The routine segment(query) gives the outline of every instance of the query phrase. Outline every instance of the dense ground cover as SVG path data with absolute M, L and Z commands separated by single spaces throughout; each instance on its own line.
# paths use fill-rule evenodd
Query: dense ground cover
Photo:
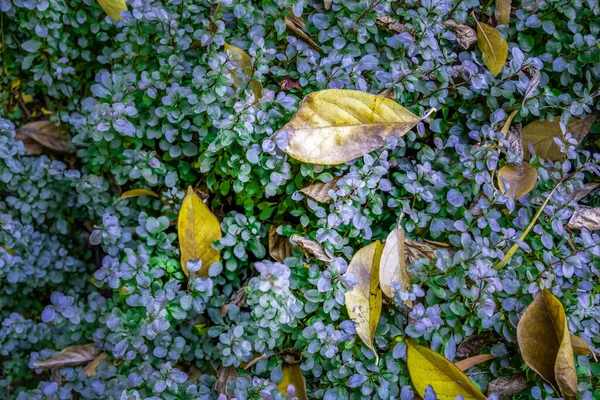
M 119 14 L 119 1 L 3 0 L 0 4 L 2 57 L 0 120 L 0 399 L 280 399 L 284 398 L 371 399 L 455 398 L 600 399 L 600 370 L 591 346 L 600 345 L 600 172 L 599 127 L 594 125 L 600 91 L 600 6 L 596 0 L 542 1 L 413 0 L 127 1 L 127 10 Z M 329 125 L 354 126 L 335 132 Z M 330 137 L 326 145 L 306 147 Z

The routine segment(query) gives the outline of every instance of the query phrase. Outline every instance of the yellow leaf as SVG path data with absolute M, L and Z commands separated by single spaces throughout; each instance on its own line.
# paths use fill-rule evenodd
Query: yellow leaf
M 573 351 L 574 356 L 587 355 L 592 354 L 592 349 L 591 349 L 589 344 L 579 337 L 571 334 L 570 339 Z
M 254 70 L 252 62 L 252 59 L 248 53 L 236 46 L 225 43 L 224 46 L 225 51 L 232 55 L 232 60 L 236 62 L 248 79 L 252 78 L 254 74 Z M 250 80 L 249 84 L 255 97 L 255 102 L 259 101 L 262 97 L 262 92 L 263 88 L 261 82 Z M 244 81 L 238 74 L 237 68 L 234 72 L 234 86 L 238 88 L 242 87 Z
M 357 280 L 357 284 L 345 296 L 345 303 L 350 318 L 354 321 L 357 333 L 360 338 L 369 348 L 375 352 L 374 341 L 375 333 L 379 320 L 382 308 L 382 293 L 379 284 L 379 274 L 380 262 L 383 250 L 382 244 L 377 241 L 358 250 L 350 262 L 347 272 L 353 274 Z M 377 363 L 379 357 L 375 353 Z
M 392 287 L 392 282 L 398 282 L 401 290 L 407 292 L 410 288 L 410 279 L 406 270 L 406 263 L 405 240 L 404 230 L 401 225 L 401 219 L 395 229 L 391 231 L 386 240 L 384 248 L 382 253 L 379 272 L 381 289 L 388 298 L 393 298 L 395 293 Z M 410 308 L 412 308 L 412 301 L 408 298 L 404 303 Z
M 505 122 L 501 131 L 504 135 L 506 137 L 508 133 L 510 127 L 514 118 L 518 112 L 518 110 L 513 110 Z
M 496 0 L 495 15 L 499 25 L 504 25 L 508 28 L 510 16 L 511 10 L 511 0 Z
M 159 196 L 158 194 L 151 190 L 147 189 L 133 189 L 131 190 L 126 191 L 116 200 L 118 201 L 126 199 L 131 198 L 139 197 L 144 195 L 158 198 Z
M 575 369 L 573 352 L 564 309 L 559 300 L 549 291 L 544 289 L 535 296 L 534 300 L 526 309 L 517 326 L 517 337 L 522 356 L 525 362 L 567 400 L 575 399 L 577 394 L 577 374 Z
M 34 367 L 40 369 L 53 369 L 77 365 L 83 363 L 92 361 L 97 357 L 99 353 L 95 348 L 94 343 L 89 344 L 69 346 L 49 359 L 47 360 L 38 360 L 34 362 Z
M 537 169 L 526 163 L 521 164 L 523 165 L 508 165 L 501 168 L 498 172 L 498 183 L 501 193 L 507 197 L 511 197 L 516 200 L 533 190 L 537 182 L 538 174 Z M 508 188 L 505 187 L 505 181 L 508 184 Z
M 459 361 L 455 363 L 456 366 L 462 371 L 463 371 L 481 363 L 488 361 L 497 357 L 492 354 L 479 354 Z
M 325 183 L 321 182 L 316 183 L 308 186 L 301 189 L 300 192 L 304 193 L 306 196 L 311 198 L 316 201 L 323 203 L 328 203 L 332 200 L 329 194 L 329 191 L 332 190 L 336 191 L 338 188 L 337 183 L 342 177 L 337 177 L 330 181 Z
M 120 13 L 127 10 L 126 4 L 124 0 L 98 0 L 98 2 L 103 9 L 106 13 L 112 20 L 117 21 L 122 20 Z
M 410 378 L 418 394 L 423 398 L 427 386 L 430 384 L 440 400 L 454 400 L 457 396 L 462 394 L 465 400 L 485 400 L 486 396 L 479 391 L 462 371 L 451 362 L 439 354 L 425 347 L 419 345 L 412 339 L 407 339 L 407 362 Z
M 330 89 L 313 93 L 305 97 L 299 109 L 293 117 L 276 135 L 287 137 L 287 146 L 283 150 L 293 158 L 306 163 L 334 165 L 351 161 L 383 146 L 388 137 L 401 137 L 417 124 L 421 119 L 393 101 L 387 98 L 355 90 L 346 90 Z
M 41 112 L 45 115 L 51 115 L 52 113 L 53 112 L 43 107 L 41 107 Z
M 181 265 L 185 274 L 190 275 L 187 266 L 187 262 L 193 260 L 201 260 L 202 264 L 201 269 L 195 274 L 201 276 L 208 276 L 209 267 L 220 259 L 220 252 L 212 247 L 212 242 L 222 239 L 220 224 L 218 220 L 210 210 L 195 193 L 191 186 L 190 186 L 179 213 L 178 220 L 178 231 L 181 256 Z
M 506 41 L 495 28 L 476 20 L 477 25 L 478 45 L 482 53 L 482 58 L 485 64 L 494 77 L 498 75 L 502 71 L 508 55 L 508 45 Z
M 26 124 L 16 130 L 15 140 L 23 142 L 29 155 L 35 155 L 40 154 L 42 147 L 65 153 L 74 151 L 69 147 L 68 140 L 68 136 L 67 131 L 59 126 L 54 122 L 50 121 L 34 121 Z
M 291 393 L 294 393 L 288 398 L 297 398 L 300 400 L 307 400 L 307 397 L 305 381 L 300 368 L 298 364 L 283 364 L 283 379 L 277 386 L 280 393 L 286 396 Z

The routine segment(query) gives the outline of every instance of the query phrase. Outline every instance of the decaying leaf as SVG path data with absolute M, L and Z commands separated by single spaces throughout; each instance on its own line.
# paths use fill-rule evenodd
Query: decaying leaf
M 118 201 L 130 198 L 134 198 L 142 196 L 149 196 L 158 198 L 159 196 L 158 194 L 153 191 L 149 189 L 133 189 L 131 190 L 126 191 L 116 200 Z
M 502 71 L 508 55 L 508 45 L 506 41 L 495 28 L 476 20 L 477 28 L 478 46 L 482 53 L 482 58 L 485 64 L 494 77 L 498 75 Z
M 183 202 L 178 218 L 178 232 L 181 255 L 181 265 L 185 274 L 189 276 L 187 262 L 194 260 L 201 260 L 202 264 L 200 270 L 195 273 L 195 275 L 202 276 L 208 276 L 208 270 L 213 263 L 219 261 L 220 257 L 220 251 L 213 249 L 212 242 L 222 239 L 222 235 L 219 221 L 190 186 Z
M 523 147 L 521 133 L 522 125 L 520 124 L 512 125 L 512 121 L 518 112 L 518 110 L 513 110 L 505 122 L 501 131 L 506 139 L 509 143 L 509 147 L 514 154 L 518 157 L 518 161 L 522 163 L 523 157 Z
M 293 158 L 306 163 L 330 165 L 342 164 L 362 156 L 383 146 L 388 137 L 401 137 L 417 124 L 421 119 L 390 99 L 360 91 L 331 89 L 313 93 L 305 97 L 299 109 L 290 121 L 274 135 L 287 141 L 284 151 Z
M 333 2 L 333 0 L 324 0 L 324 6 L 325 10 L 329 10 L 330 9 Z
M 479 354 L 459 361 L 454 364 L 462 371 L 464 371 L 474 366 L 479 364 L 490 360 L 496 357 L 492 354 Z
M 279 358 L 286 364 L 297 364 L 301 363 L 302 359 L 302 351 L 296 348 L 287 348 L 282 350 L 278 353 Z
M 504 25 L 508 28 L 511 10 L 511 0 L 496 0 L 495 7 L 495 16 L 497 20 L 499 25 Z
M 584 228 L 590 230 L 600 230 L 600 207 L 593 207 L 579 206 L 579 210 L 575 211 L 571 217 L 566 228 L 580 230 Z
M 126 4 L 124 0 L 98 0 L 98 2 L 102 8 L 106 13 L 112 20 L 117 21 L 122 20 L 120 13 L 127 10 Z
M 444 22 L 444 25 L 451 29 L 456 37 L 457 41 L 459 45 L 462 49 L 467 50 L 474 46 L 478 39 L 476 31 L 472 28 L 466 25 L 457 22 L 451 19 L 449 19 Z
M 589 193 L 596 189 L 600 187 L 600 182 L 594 182 L 590 183 L 585 183 L 582 188 L 578 188 L 574 189 L 569 198 L 570 203 L 571 202 L 577 202 L 581 200 L 586 197 Z
M 105 352 L 101 353 L 93 360 L 82 369 L 82 372 L 88 377 L 94 376 L 96 374 L 96 370 L 101 361 L 105 360 L 108 356 Z
M 380 263 L 383 250 L 383 246 L 378 240 L 358 250 L 352 258 L 347 269 L 347 273 L 352 274 L 356 277 L 357 283 L 351 290 L 345 294 L 345 303 L 350 318 L 354 321 L 357 333 L 360 338 L 375 353 L 374 343 L 375 332 L 378 324 L 382 308 L 382 292 L 379 286 L 379 275 Z M 376 361 L 378 362 L 378 357 L 376 353 Z
M 525 375 L 512 375 L 514 376 L 501 377 L 492 381 L 488 383 L 487 391 L 488 395 L 495 393 L 499 398 L 499 400 L 507 400 L 520 393 L 527 388 L 527 379 Z
M 524 126 L 522 130 L 522 136 L 524 151 L 524 157 L 527 161 L 531 156 L 529 149 L 530 143 L 536 154 L 541 158 L 554 161 L 565 158 L 565 154 L 560 151 L 560 147 L 554 141 L 555 138 L 564 138 L 560 125 L 560 119 L 556 117 L 551 121 L 547 120 L 541 121 L 534 121 Z M 592 125 L 596 119 L 596 115 L 589 115 L 583 119 L 571 117 L 566 127 L 566 131 L 572 134 L 575 139 L 580 143 L 590 131 Z
M 286 396 L 290 395 L 289 398 L 298 398 L 298 400 L 307 400 L 306 385 L 299 364 L 283 364 L 283 379 L 277 386 L 280 393 Z
M 328 203 L 332 200 L 330 194 L 329 196 L 329 191 L 332 190 L 336 191 L 338 188 L 337 183 L 342 177 L 337 177 L 332 180 L 326 183 L 320 182 L 304 187 L 299 191 L 316 201 L 323 203 Z
M 41 154 L 43 148 L 45 148 L 63 153 L 68 153 L 73 152 L 68 143 L 68 134 L 66 130 L 56 125 L 56 123 L 51 121 L 38 121 L 28 123 L 16 130 L 15 140 L 23 142 L 29 155 L 37 155 Z
M 499 340 L 498 336 L 493 332 L 487 331 L 480 334 L 470 336 L 462 342 L 459 345 L 456 352 L 456 356 L 461 357 L 470 357 L 474 356 L 478 354 L 482 351 L 485 346 L 493 344 L 498 342 Z
M 424 398 L 426 387 L 430 384 L 440 400 L 454 400 L 457 396 L 462 394 L 465 400 L 485 400 L 486 396 L 479 391 L 462 371 L 451 362 L 439 354 L 423 346 L 418 345 L 413 339 L 407 339 L 407 364 L 411 381 L 416 390 L 417 394 Z
M 549 290 L 545 289 L 537 293 L 532 303 L 526 309 L 517 326 L 517 337 L 522 356 L 525 362 L 567 400 L 576 398 L 577 392 L 577 376 L 574 364 L 573 352 L 564 309 L 559 300 Z
M 269 229 L 268 235 L 269 255 L 274 259 L 279 262 L 283 263 L 285 259 L 292 256 L 292 245 L 289 237 L 280 235 L 277 231 L 277 228 L 283 224 L 272 224 Z
M 579 337 L 571 334 L 570 337 L 571 344 L 573 351 L 574 356 L 587 355 L 591 354 L 593 353 L 591 348 L 589 344 Z
M 292 235 L 291 237 L 292 241 L 298 245 L 304 252 L 308 257 L 314 257 L 321 261 L 328 263 L 332 262 L 333 258 L 329 255 L 326 252 L 322 245 L 317 242 L 307 238 L 297 235 Z
M 235 305 L 239 307 L 243 306 L 245 303 L 247 298 L 247 294 L 245 290 L 245 285 L 239 289 L 230 299 L 229 303 L 226 304 L 222 306 L 220 310 L 221 314 L 221 316 L 225 316 L 227 313 L 231 305 Z
M 401 291 L 409 291 L 410 287 L 410 279 L 406 270 L 405 236 L 404 231 L 399 220 L 395 229 L 391 231 L 386 240 L 384 248 L 381 257 L 379 274 L 381 290 L 389 298 L 393 298 L 395 293 L 392 287 L 392 282 L 398 282 Z M 408 298 L 404 303 L 410 308 L 412 308 L 412 301 Z
M 225 43 L 224 46 L 225 51 L 232 55 L 232 60 L 236 62 L 248 79 L 252 78 L 254 74 L 252 59 L 248 53 L 236 46 Z M 250 80 L 249 85 L 255 97 L 255 102 L 259 101 L 262 97 L 262 92 L 263 88 L 261 83 L 254 80 Z M 234 82 L 234 86 L 237 88 L 243 87 L 244 79 L 238 76 L 237 69 L 234 73 L 235 77 Z
M 498 185 L 503 195 L 515 199 L 519 199 L 531 191 L 536 186 L 538 175 L 537 169 L 526 163 L 519 165 L 508 165 L 501 168 L 498 172 Z
M 247 370 L 251 368 L 253 366 L 260 361 L 264 359 L 268 359 L 269 357 L 265 354 L 264 353 L 256 357 L 251 361 L 245 364 L 243 363 L 239 366 L 243 368 L 241 369 Z
M 308 44 L 314 49 L 318 51 L 320 47 L 314 40 L 311 36 L 306 29 L 305 23 L 301 17 L 297 17 L 292 13 L 283 18 L 287 28 L 299 38 Z
M 86 363 L 94 360 L 99 354 L 92 342 L 91 344 L 70 346 L 61 351 L 48 360 L 36 360 L 34 363 L 34 367 L 40 369 L 54 369 Z
M 301 89 L 300 85 L 299 80 L 288 77 L 287 77 L 280 81 L 279 84 L 280 88 L 285 91 L 287 91 L 293 89 Z
M 541 77 L 540 71 L 532 66 L 531 65 L 527 65 L 523 67 L 523 71 L 529 75 L 529 83 L 525 91 L 523 100 L 522 104 L 524 106 L 527 99 L 531 98 L 539 85 Z
M 394 18 L 390 16 L 380 16 L 376 18 L 376 24 L 395 33 L 410 33 L 410 29 L 409 29 L 403 24 Z
M 217 393 L 224 395 L 228 395 L 227 389 L 227 385 L 229 381 L 233 381 L 238 378 L 238 374 L 236 368 L 232 366 L 221 366 L 217 373 L 217 379 L 215 383 L 215 387 L 214 388 Z
M 408 264 L 414 263 L 416 261 L 420 259 L 426 258 L 430 260 L 434 260 L 436 256 L 435 255 L 435 251 L 444 248 L 448 248 L 451 246 L 447 243 L 428 240 L 418 241 L 407 238 L 405 238 L 405 248 L 407 259 Z

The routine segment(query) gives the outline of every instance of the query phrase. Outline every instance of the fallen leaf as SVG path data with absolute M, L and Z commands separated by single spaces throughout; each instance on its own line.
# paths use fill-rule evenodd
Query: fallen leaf
M 560 118 L 554 118 L 553 121 L 546 120 L 542 121 L 534 121 L 524 126 L 522 130 L 522 136 L 524 151 L 524 159 L 530 159 L 529 144 L 532 146 L 537 156 L 544 159 L 555 161 L 565 158 L 565 153 L 560 152 L 560 148 L 554 141 L 555 138 L 564 138 L 560 125 Z M 595 115 L 590 115 L 583 119 L 572 117 L 570 118 L 566 128 L 567 132 L 572 133 L 573 137 L 580 143 L 590 131 L 592 125 L 596 119 Z
M 269 255 L 274 259 L 279 262 L 283 263 L 285 259 L 292 256 L 292 245 L 289 237 L 280 235 L 277 231 L 277 228 L 283 224 L 281 223 L 277 224 L 272 224 L 269 229 L 268 236 Z
M 558 299 L 549 290 L 545 289 L 537 293 L 532 303 L 526 309 L 517 326 L 517 337 L 522 356 L 525 362 L 567 400 L 576 398 L 577 392 L 577 375 L 575 369 L 572 348 L 564 308 Z
M 496 0 L 495 9 L 495 16 L 497 20 L 499 25 L 504 25 L 507 27 L 509 26 L 509 22 L 511 10 L 511 0 Z
M 227 313 L 231 305 L 235 305 L 239 307 L 241 307 L 245 304 L 247 297 L 246 291 L 245 290 L 245 286 L 244 286 L 238 290 L 230 299 L 229 303 L 226 304 L 221 307 L 220 311 L 222 316 L 224 317 Z
M 279 392 L 288 398 L 298 398 L 298 400 L 307 400 L 307 396 L 305 380 L 299 365 L 297 364 L 283 364 L 283 380 L 277 385 Z
M 330 9 L 333 2 L 333 0 L 325 0 L 323 1 L 325 10 L 329 10 Z
M 384 145 L 388 137 L 401 137 L 417 124 L 421 119 L 392 100 L 379 96 L 354 90 L 329 89 L 313 93 L 305 97 L 299 109 L 289 122 L 275 134 L 288 140 L 284 151 L 293 158 L 306 163 L 332 165 L 340 164 L 350 161 L 379 148 Z
M 456 356 L 461 357 L 470 357 L 474 356 L 478 354 L 482 351 L 485 346 L 496 343 L 500 340 L 494 332 L 488 331 L 480 334 L 470 336 L 462 342 L 461 342 L 456 351 Z
M 34 367 L 40 369 L 55 369 L 64 367 L 77 365 L 83 363 L 93 361 L 99 354 L 93 343 L 90 344 L 69 346 L 49 359 L 47 360 L 36 360 L 34 363 Z
M 202 264 L 201 269 L 195 273 L 195 275 L 207 277 L 209 268 L 212 264 L 220 260 L 220 252 L 212 247 L 212 242 L 222 239 L 222 235 L 219 221 L 190 186 L 183 202 L 178 218 L 178 228 L 179 242 L 181 254 L 181 265 L 185 274 L 190 275 L 187 266 L 187 262 L 193 260 L 201 260 Z
M 395 33 L 410 33 L 411 31 L 403 24 L 394 18 L 390 16 L 380 16 L 376 18 L 376 24 Z
M 522 105 L 524 106 L 527 99 L 531 98 L 539 85 L 541 77 L 540 71 L 537 69 L 529 65 L 523 66 L 523 71 L 529 75 L 529 83 L 525 91 L 523 100 Z
M 236 380 L 239 376 L 235 367 L 231 366 L 221 366 L 217 372 L 217 381 L 216 379 L 214 390 L 221 395 L 228 395 L 227 386 L 228 382 Z
M 444 25 L 451 29 L 456 37 L 457 42 L 462 49 L 467 50 L 474 46 L 478 40 L 476 31 L 472 28 L 466 25 L 457 22 L 451 19 L 449 19 L 444 22 Z
M 494 393 L 498 396 L 499 400 L 503 400 L 513 398 L 511 397 L 520 393 L 528 387 L 526 375 L 512 375 L 514 376 L 502 377 L 498 378 L 488 383 L 487 390 L 488 395 Z
M 424 398 L 426 386 L 431 385 L 439 400 L 454 400 L 457 396 L 462 394 L 465 400 L 485 400 L 486 398 L 473 384 L 465 374 L 450 361 L 439 354 L 423 346 L 418 345 L 413 339 L 407 339 L 407 364 L 410 378 L 416 390 L 417 394 Z
M 446 243 L 429 240 L 418 241 L 407 238 L 405 238 L 405 247 L 407 258 L 409 264 L 413 263 L 418 260 L 425 258 L 430 260 L 434 260 L 436 258 L 435 251 L 444 248 L 448 248 L 451 246 L 447 243 Z
M 497 357 L 492 354 L 479 354 L 459 361 L 454 364 L 462 371 L 464 371 L 474 366 L 479 364 L 491 360 Z
M 579 206 L 579 210 L 576 210 L 571 217 L 566 227 L 572 229 L 580 230 L 585 228 L 592 231 L 595 230 L 600 230 L 600 207 L 595 207 L 595 208 L 583 206 Z
M 297 17 L 292 13 L 287 15 L 284 19 L 287 28 L 299 38 L 308 44 L 314 49 L 318 51 L 320 50 L 320 47 L 313 39 L 306 29 L 304 21 L 301 17 Z
M 292 241 L 298 245 L 304 252 L 308 257 L 314 257 L 321 261 L 328 263 L 332 262 L 333 258 L 326 253 L 322 245 L 317 242 L 307 238 L 297 235 L 292 235 L 291 237 Z
M 304 187 L 299 191 L 316 201 L 323 203 L 329 203 L 332 199 L 329 194 L 329 191 L 332 190 L 336 191 L 338 188 L 337 183 L 342 177 L 337 177 L 332 180 L 328 182 L 320 182 Z
M 124 0 L 98 0 L 98 2 L 103 9 L 110 18 L 115 21 L 122 21 L 121 12 L 127 10 L 126 4 Z
M 98 356 L 82 369 L 82 372 L 88 377 L 90 377 L 96 375 L 96 372 L 97 368 L 101 361 L 105 360 L 108 356 L 107 353 L 100 353 Z
M 119 201 L 130 198 L 134 198 L 142 196 L 149 196 L 158 198 L 159 196 L 158 194 L 151 190 L 147 189 L 134 189 L 126 191 L 116 200 Z
M 42 148 L 46 148 L 60 152 L 65 153 L 73 152 L 68 143 L 68 136 L 66 130 L 62 129 L 55 122 L 49 121 L 34 121 L 26 124 L 16 130 L 15 140 L 24 142 L 25 147 L 30 155 L 37 155 L 41 153 Z
M 575 188 L 571 194 L 569 198 L 570 203 L 571 202 L 573 201 L 577 202 L 583 199 L 584 198 L 591 192 L 599 187 L 600 187 L 600 183 L 598 182 L 594 182 L 590 183 L 585 183 L 582 188 Z
M 263 88 L 261 83 L 251 79 L 254 74 L 254 69 L 252 59 L 248 53 L 236 46 L 225 43 L 224 46 L 225 51 L 232 55 L 232 60 L 237 63 L 239 67 L 249 80 L 250 78 L 249 85 L 255 97 L 255 102 L 258 102 L 262 97 L 262 92 Z M 243 87 L 244 79 L 238 75 L 238 71 L 237 69 L 233 71 L 234 77 L 234 86 L 237 88 Z
M 262 354 L 259 356 L 254 358 L 253 360 L 242 366 L 241 365 L 242 369 L 247 370 L 253 366 L 260 361 L 264 359 L 268 359 L 269 358 L 266 354 Z
M 501 192 L 504 196 L 512 198 L 516 200 L 522 197 L 533 190 L 537 182 L 538 174 L 537 169 L 526 163 L 519 165 L 508 165 L 501 168 L 498 172 L 498 184 Z M 508 188 L 506 188 L 505 184 L 508 184 Z
M 281 350 L 278 354 L 279 358 L 286 364 L 299 364 L 302 360 L 302 354 L 300 350 L 296 348 L 288 348 Z
M 482 58 L 485 64 L 494 77 L 495 77 L 502 71 L 508 55 L 508 45 L 506 41 L 495 28 L 476 20 L 477 28 L 478 46 L 482 53 Z
M 296 89 L 300 90 L 301 88 L 300 83 L 299 85 L 299 80 L 288 77 L 287 77 L 280 82 L 279 81 L 279 85 L 282 90 L 287 91 L 292 89 Z
M 379 286 L 379 270 L 383 249 L 382 245 L 378 240 L 358 250 L 352 258 L 347 269 L 347 273 L 352 274 L 356 277 L 357 283 L 350 291 L 345 294 L 345 302 L 347 310 L 351 320 L 353 320 L 358 335 L 361 339 L 375 354 L 376 358 L 376 362 L 378 362 L 378 357 L 375 351 L 374 342 L 375 333 L 379 320 L 382 308 L 382 292 Z
M 400 289 L 405 292 L 410 291 L 410 279 L 406 270 L 405 236 L 400 219 L 395 229 L 391 231 L 386 240 L 384 248 L 381 257 L 379 274 L 381 290 L 389 298 L 393 298 L 395 293 L 392 287 L 392 282 L 398 282 Z M 404 302 L 407 307 L 412 308 L 412 301 L 408 299 Z
M 593 353 L 593 352 L 589 344 L 579 337 L 571 334 L 570 337 L 571 344 L 573 351 L 573 355 L 575 356 L 588 355 Z

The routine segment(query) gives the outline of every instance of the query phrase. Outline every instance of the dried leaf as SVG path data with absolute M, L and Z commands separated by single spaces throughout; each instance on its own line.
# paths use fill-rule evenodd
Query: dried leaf
M 306 29 L 305 23 L 301 17 L 297 17 L 292 13 L 283 18 L 287 28 L 299 38 L 308 44 L 314 49 L 318 51 L 320 50 L 320 47 L 313 39 Z
M 530 143 L 536 154 L 541 158 L 554 161 L 565 158 L 565 154 L 560 152 L 560 148 L 554 141 L 555 138 L 564 138 L 560 125 L 560 118 L 554 118 L 553 121 L 546 120 L 532 122 L 523 127 L 522 136 L 524 151 L 524 159 L 528 160 L 531 156 L 528 148 Z M 590 115 L 583 119 L 579 119 L 574 117 L 570 118 L 566 128 L 567 132 L 572 133 L 573 137 L 580 143 L 589 132 L 596 118 L 594 115 Z
M 82 369 L 82 372 L 88 377 L 90 377 L 96 375 L 96 372 L 97 368 L 101 361 L 105 360 L 108 356 L 107 353 L 100 353 L 97 357 Z
M 212 247 L 212 242 L 222 239 L 222 235 L 219 221 L 190 186 L 183 202 L 178 218 L 178 228 L 179 242 L 181 254 L 181 265 L 185 274 L 189 275 L 187 264 L 188 261 L 197 260 L 201 260 L 202 264 L 201 269 L 194 274 L 202 277 L 208 276 L 209 267 L 220 259 L 220 252 Z
M 574 212 L 569 221 L 566 228 L 580 230 L 585 228 L 592 231 L 595 230 L 600 230 L 600 207 L 591 208 L 593 207 L 580 206 L 578 210 Z
M 516 200 L 522 197 L 531 191 L 536 186 L 538 175 L 537 169 L 526 163 L 519 165 L 508 165 L 501 168 L 498 172 L 498 184 L 501 192 L 504 196 L 512 198 Z M 508 183 L 508 188 L 504 185 Z
M 478 46 L 482 53 L 482 58 L 485 64 L 494 77 L 495 77 L 502 71 L 508 55 L 508 45 L 506 41 L 495 28 L 476 20 L 477 28 Z
M 398 282 L 402 291 L 409 291 L 410 287 L 410 279 L 406 270 L 405 238 L 404 231 L 399 221 L 395 229 L 391 231 L 386 240 L 384 248 L 382 253 L 379 272 L 381 289 L 388 298 L 393 298 L 395 293 L 392 287 L 392 282 Z M 404 303 L 410 308 L 412 308 L 412 301 L 408 298 Z
M 126 4 L 124 0 L 98 0 L 98 2 L 102 8 L 111 19 L 115 21 L 122 21 L 121 12 L 127 10 Z
M 464 371 L 474 366 L 479 364 L 491 360 L 497 357 L 492 354 L 479 354 L 459 361 L 454 364 L 462 371 Z
M 600 187 L 600 183 L 598 182 L 593 182 L 591 183 L 585 183 L 582 188 L 575 188 L 571 194 L 569 198 L 570 203 L 571 202 L 577 202 L 583 199 L 584 198 L 591 192 L 599 187 Z
M 333 0 L 325 0 L 323 1 L 325 10 L 329 10 L 330 9 L 333 2 Z
M 457 396 L 462 394 L 465 400 L 485 400 L 486 398 L 471 382 L 467 376 L 451 362 L 439 354 L 423 346 L 418 345 L 413 339 L 407 339 L 407 364 L 411 380 L 416 390 L 417 394 L 424 398 L 426 386 L 431 385 L 440 400 L 454 400 Z
M 304 252 L 308 257 L 314 257 L 321 261 L 328 263 L 332 262 L 333 258 L 326 253 L 324 248 L 319 243 L 304 237 L 297 235 L 292 235 L 291 237 L 292 241 L 298 245 Z
M 134 198 L 142 196 L 149 196 L 158 198 L 159 196 L 158 194 L 153 191 L 149 189 L 132 189 L 134 190 L 129 190 L 122 193 L 120 197 L 116 200 L 119 201 L 130 198 Z
M 593 352 L 589 344 L 579 337 L 571 334 L 570 337 L 571 344 L 573 351 L 573 355 L 575 356 L 588 355 L 593 353 Z
M 231 305 L 235 305 L 239 307 L 241 307 L 245 304 L 247 297 L 246 290 L 245 292 L 245 287 L 242 287 L 233 295 L 228 303 L 222 306 L 220 310 L 221 314 L 221 316 L 225 316 L 227 313 Z
M 45 148 L 64 153 L 74 152 L 68 145 L 68 136 L 66 131 L 57 126 L 55 122 L 49 121 L 37 121 L 28 123 L 16 130 L 15 140 L 24 142 L 25 147 L 30 155 L 37 155 L 41 153 L 43 147 Z
M 504 25 L 507 27 L 509 26 L 509 22 L 511 10 L 511 0 L 496 0 L 495 12 L 495 16 L 497 20 L 499 25 Z
M 532 97 L 535 91 L 539 85 L 541 77 L 540 71 L 529 65 L 527 65 L 522 68 L 529 76 L 529 83 L 525 91 L 523 100 L 522 104 L 525 105 L 526 100 Z M 499 0 L 502 1 L 507 1 L 505 0 Z
M 95 348 L 93 343 L 90 344 L 69 346 L 48 360 L 38 360 L 34 362 L 34 367 L 40 369 L 55 369 L 70 366 L 72 366 L 92 361 L 100 354 Z
M 341 164 L 353 160 L 381 147 L 388 137 L 401 137 L 422 120 L 390 99 L 359 91 L 331 89 L 313 93 L 307 96 L 294 116 L 276 135 L 288 140 L 284 151 L 297 160 L 308 163 L 331 165 Z
M 500 340 L 494 332 L 487 331 L 480 334 L 470 336 L 459 345 L 456 352 L 456 356 L 461 357 L 470 357 L 474 356 L 478 354 L 482 351 L 485 346 L 496 343 Z
M 260 356 L 256 357 L 251 361 L 244 365 L 243 365 L 242 369 L 247 370 L 253 366 L 260 361 L 264 359 L 268 359 L 269 357 L 265 354 L 261 354 Z
M 232 366 L 221 366 L 217 373 L 217 380 L 214 388 L 216 392 L 222 395 L 228 395 L 227 389 L 227 385 L 229 381 L 233 381 L 238 378 L 238 374 L 236 368 Z
M 577 375 L 575 369 L 572 348 L 564 308 L 558 299 L 549 291 L 544 289 L 535 296 L 534 300 L 526 309 L 517 326 L 517 337 L 522 356 L 525 362 L 567 400 L 576 398 L 577 392 Z
M 522 375 L 512 375 L 514 376 L 501 377 L 492 381 L 488 383 L 487 391 L 488 395 L 495 393 L 499 398 L 499 400 L 509 399 L 516 395 L 520 393 L 527 388 L 527 380 L 526 376 Z
M 476 31 L 472 28 L 466 25 L 457 22 L 451 19 L 449 19 L 444 22 L 444 25 L 451 29 L 456 37 L 459 46 L 465 50 L 467 50 L 474 46 L 478 40 Z
M 506 139 L 509 143 L 509 147 L 513 153 L 517 156 L 519 161 L 522 162 L 523 158 L 523 147 L 521 134 L 522 124 L 511 125 L 514 118 L 518 112 L 518 110 L 513 110 L 505 122 L 501 131 Z
M 418 260 L 425 258 L 431 260 L 435 260 L 435 251 L 444 248 L 448 248 L 451 246 L 447 243 L 439 242 L 430 240 L 416 241 L 411 239 L 405 238 L 405 247 L 407 258 L 408 263 L 411 264 Z
M 249 84 L 250 88 L 251 88 L 255 98 L 255 102 L 259 101 L 262 97 L 262 92 L 263 88 L 261 83 L 251 79 L 254 74 L 252 59 L 248 53 L 236 46 L 225 43 L 224 48 L 226 52 L 231 53 L 233 61 L 237 63 L 246 77 L 250 79 Z M 238 75 L 237 69 L 234 73 L 235 77 L 234 82 L 234 86 L 237 88 L 243 87 L 244 79 Z
M 376 24 L 395 33 L 410 33 L 411 31 L 403 24 L 394 18 L 389 16 L 380 16 L 376 18 Z
M 311 198 L 316 201 L 323 203 L 328 203 L 332 200 L 329 194 L 329 191 L 332 190 L 336 191 L 338 188 L 337 183 L 342 177 L 337 177 L 332 180 L 326 183 L 320 182 L 310 185 L 301 189 L 300 192 Z
M 292 256 L 292 245 L 289 237 L 280 235 L 277 231 L 277 229 L 281 224 L 272 224 L 269 229 L 268 235 L 269 255 L 274 259 L 279 262 L 283 263 L 285 259 Z
M 382 293 L 379 284 L 379 275 L 380 263 L 383 250 L 382 244 L 377 241 L 358 250 L 352 258 L 347 269 L 347 273 L 352 274 L 357 278 L 357 284 L 345 296 L 345 303 L 350 318 L 354 321 L 357 333 L 360 338 L 375 353 L 374 342 L 375 333 L 378 323 L 382 308 Z M 379 358 L 375 352 L 377 363 Z
M 292 395 L 288 398 L 298 398 L 298 400 L 307 400 L 306 384 L 299 365 L 297 364 L 283 364 L 283 380 L 277 385 L 279 392 L 285 396 Z
M 302 354 L 300 350 L 296 348 L 288 348 L 281 350 L 278 354 L 279 358 L 286 364 L 299 364 L 302 360 Z
M 287 77 L 280 82 L 279 81 L 279 85 L 282 90 L 287 91 L 292 89 L 296 89 L 300 90 L 301 88 L 300 83 L 299 85 L 299 80 L 288 77 Z

